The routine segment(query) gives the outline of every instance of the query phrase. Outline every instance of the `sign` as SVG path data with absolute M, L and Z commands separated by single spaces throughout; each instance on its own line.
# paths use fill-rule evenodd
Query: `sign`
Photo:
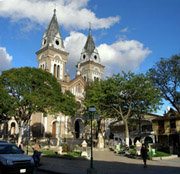
M 96 112 L 96 108 L 94 107 L 89 107 L 88 110 L 90 112 Z

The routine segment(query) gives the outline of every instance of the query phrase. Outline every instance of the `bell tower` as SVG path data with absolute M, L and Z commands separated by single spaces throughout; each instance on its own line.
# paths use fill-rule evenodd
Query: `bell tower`
M 51 73 L 59 80 L 65 80 L 65 65 L 67 61 L 67 57 L 69 53 L 65 51 L 64 46 L 63 40 L 60 32 L 58 23 L 56 15 L 56 9 L 54 9 L 54 13 L 52 18 L 47 29 L 44 34 L 42 40 L 40 50 L 36 52 L 38 64 L 38 68 L 41 68 Z
M 91 32 L 91 25 L 89 28 L 89 34 L 87 40 L 83 49 L 81 53 L 80 59 L 77 65 L 76 64 L 77 70 L 77 75 L 81 75 L 84 79 L 84 80 L 88 82 L 96 80 L 96 79 L 99 80 L 103 78 L 104 68 L 104 67 L 101 63 L 100 57 L 97 49 L 95 46 L 93 38 Z

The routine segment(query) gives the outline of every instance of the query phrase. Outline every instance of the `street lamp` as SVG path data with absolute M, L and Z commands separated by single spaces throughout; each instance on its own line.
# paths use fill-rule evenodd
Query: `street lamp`
M 96 108 L 92 106 L 93 107 L 89 107 L 88 110 L 90 112 L 91 126 L 91 158 L 90 165 L 90 169 L 87 170 L 87 173 L 92 173 L 90 174 L 95 173 L 96 173 L 95 169 L 93 169 L 93 149 L 92 134 L 92 121 L 94 116 L 94 112 L 96 112 Z

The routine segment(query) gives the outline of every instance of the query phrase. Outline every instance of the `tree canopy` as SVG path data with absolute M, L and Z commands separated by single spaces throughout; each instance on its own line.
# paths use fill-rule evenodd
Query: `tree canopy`
M 128 119 L 136 112 L 146 113 L 154 111 L 159 108 L 161 97 L 159 90 L 155 88 L 155 86 L 147 75 L 141 74 L 136 75 L 131 72 L 126 73 L 122 71 L 122 74 L 113 75 L 105 80 L 99 82 L 97 81 L 93 84 L 87 87 L 86 92 L 86 99 L 85 103 L 87 107 L 93 105 L 96 107 L 100 114 L 106 117 L 116 118 L 118 120 L 123 120 L 125 126 L 126 134 L 126 138 L 129 139 L 128 123 Z M 129 145 L 128 139 L 126 144 Z
M 8 120 L 10 119 L 10 115 L 14 114 L 13 113 L 12 111 L 14 110 L 13 105 L 14 101 L 13 103 L 13 98 L 9 95 L 7 89 L 4 88 L 2 84 L 0 84 L 0 123 L 5 122 L 3 121 Z
M 163 96 L 165 100 L 169 101 L 172 106 L 180 113 L 180 56 L 178 55 L 173 55 L 172 57 L 168 59 L 166 58 L 161 58 L 161 60 L 154 65 L 154 67 L 149 70 L 149 73 L 156 86 L 162 91 Z
M 8 115 L 10 111 L 14 111 L 11 113 L 19 125 L 22 120 L 24 125 L 27 123 L 33 113 L 40 112 L 47 113 L 47 112 L 52 114 L 60 112 L 70 115 L 74 115 L 77 105 L 75 101 L 75 97 L 69 92 L 62 93 L 60 84 L 58 83 L 56 78 L 51 74 L 43 70 L 34 68 L 25 67 L 21 68 L 16 69 L 16 68 L 6 71 L 4 71 L 0 77 L 1 90 L 2 95 L 1 96 L 1 106 L 3 103 L 3 109 L 0 110 L 0 115 Z M 11 107 L 8 106 L 11 105 Z

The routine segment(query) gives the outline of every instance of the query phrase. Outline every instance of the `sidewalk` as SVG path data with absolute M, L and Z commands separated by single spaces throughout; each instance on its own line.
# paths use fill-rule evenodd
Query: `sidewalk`
M 112 152 L 106 149 L 105 151 L 94 151 L 94 167 L 97 171 L 98 174 L 145 174 L 143 173 L 150 174 L 170 174 L 168 173 L 179 174 L 180 172 L 180 158 L 169 160 L 151 161 L 147 161 L 148 167 L 149 168 L 143 168 L 143 165 L 142 160 L 138 159 L 130 159 L 126 157 L 115 154 Z M 90 166 L 90 161 L 88 160 L 70 159 L 42 157 L 41 162 L 42 164 L 43 165 L 39 167 L 39 170 L 49 171 L 51 172 L 65 174 L 86 174 L 87 170 Z

